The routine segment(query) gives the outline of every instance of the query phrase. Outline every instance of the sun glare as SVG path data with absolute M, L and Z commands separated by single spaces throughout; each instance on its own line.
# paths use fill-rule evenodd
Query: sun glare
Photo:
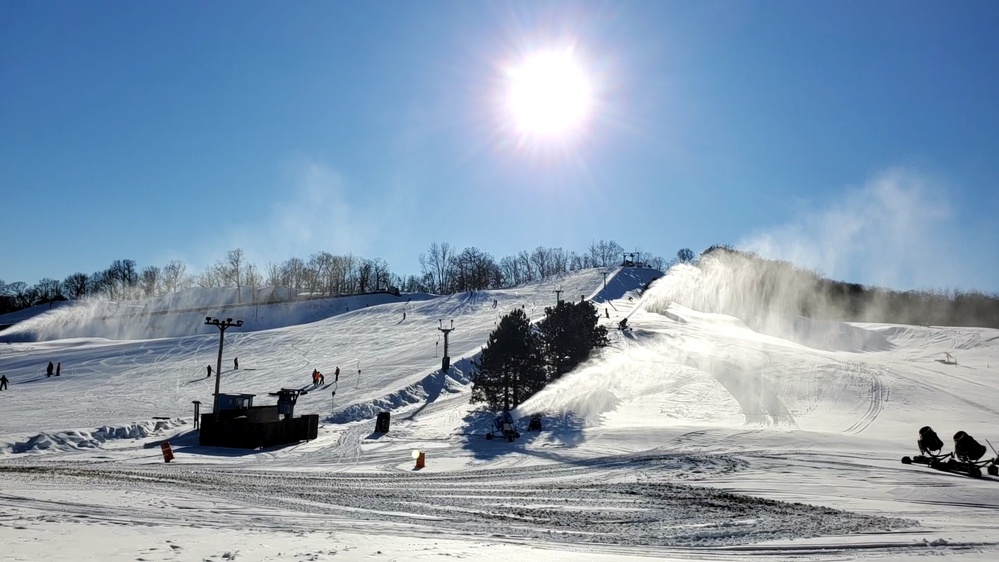
M 507 103 L 518 132 L 542 136 L 564 136 L 582 126 L 589 117 L 593 104 L 592 88 L 585 73 L 570 51 L 554 51 L 536 54 L 528 58 L 518 67 L 509 72 L 510 83 Z

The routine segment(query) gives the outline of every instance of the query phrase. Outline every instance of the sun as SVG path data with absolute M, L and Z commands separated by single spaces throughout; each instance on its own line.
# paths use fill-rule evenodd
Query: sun
M 581 128 L 587 122 L 593 107 L 593 93 L 590 81 L 579 61 L 575 59 L 571 50 L 539 52 L 527 58 L 518 66 L 508 71 L 509 83 L 507 105 L 516 128 L 520 133 L 546 137 L 563 137 Z

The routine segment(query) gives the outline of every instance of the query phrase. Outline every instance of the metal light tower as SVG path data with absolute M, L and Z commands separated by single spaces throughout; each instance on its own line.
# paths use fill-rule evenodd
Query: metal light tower
M 218 413 L 218 406 L 220 387 L 220 381 L 221 367 L 224 339 L 224 333 L 226 329 L 233 326 L 240 327 L 243 325 L 243 320 L 238 320 L 234 322 L 232 318 L 228 318 L 224 320 L 210 317 L 206 317 L 205 325 L 214 325 L 220 329 L 220 337 L 216 373 L 215 390 L 213 404 L 213 412 L 217 417 Z
M 454 321 L 451 319 L 451 327 L 449 328 L 444 327 L 442 320 L 439 320 L 439 330 L 443 332 L 444 336 L 444 349 L 442 363 L 442 371 L 447 371 L 450 366 L 450 358 L 448 355 L 448 337 L 450 332 L 454 330 Z
M 556 304 L 560 303 L 561 302 L 561 298 L 560 296 L 562 292 L 564 292 L 560 285 L 559 287 L 556 287 L 553 291 L 556 295 Z

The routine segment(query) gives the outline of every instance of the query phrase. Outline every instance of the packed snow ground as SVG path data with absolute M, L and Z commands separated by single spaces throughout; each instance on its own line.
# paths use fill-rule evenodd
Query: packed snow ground
M 983 441 L 997 436 L 999 330 L 791 321 L 776 336 L 751 330 L 746 319 L 696 311 L 676 303 L 697 271 L 679 267 L 642 294 L 639 289 L 658 275 L 649 269 L 625 268 L 607 274 L 593 269 L 519 289 L 437 297 L 421 295 L 355 297 L 289 305 L 233 305 L 170 314 L 109 316 L 90 307 L 56 307 L 0 335 L 0 370 L 12 383 L 0 396 L 0 538 L 3 560 L 418 560 L 439 558 L 556 560 L 913 558 L 931 554 L 985 561 L 999 556 L 999 478 L 978 479 L 900 464 L 900 456 L 915 454 L 916 431 L 928 423 L 946 440 L 960 428 Z M 611 346 L 519 408 L 521 440 L 484 440 L 488 417 L 469 402 L 470 363 L 502 315 L 519 306 L 537 321 L 559 289 L 563 299 L 592 298 L 610 330 Z M 279 388 L 311 388 L 296 404 L 296 414 L 319 413 L 322 424 L 316 441 L 258 451 L 200 447 L 192 423 L 194 399 L 209 408 L 215 380 L 204 375 L 218 354 L 219 330 L 202 323 L 207 315 L 247 321 L 226 331 L 221 392 L 256 394 L 255 404 L 271 404 Z M 453 368 L 441 374 L 442 332 L 455 321 L 448 342 Z M 373 417 L 382 410 L 392 413 L 390 432 L 375 434 Z M 526 432 L 526 415 L 545 412 L 543 432 Z M 165 465 L 158 448 L 169 439 L 177 458 Z M 328 386 L 311 390 L 314 367 L 326 374 Z M 47 361 L 62 362 L 61 377 L 45 377 Z M 426 451 L 427 467 L 415 471 L 412 451 Z M 124 340 L 82 336 L 94 334 L 152 338 Z M 627 316 L 631 331 L 613 329 Z M 959 363 L 943 364 L 947 352 Z

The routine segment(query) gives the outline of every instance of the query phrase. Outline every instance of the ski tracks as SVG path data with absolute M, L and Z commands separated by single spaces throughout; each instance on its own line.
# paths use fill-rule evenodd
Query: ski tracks
M 889 396 L 889 386 L 884 382 L 883 373 L 877 368 L 855 363 L 851 366 L 857 371 L 856 375 L 867 377 L 871 383 L 868 393 L 869 400 L 867 409 L 861 417 L 844 431 L 855 435 L 863 432 L 876 420 L 884 409 Z

